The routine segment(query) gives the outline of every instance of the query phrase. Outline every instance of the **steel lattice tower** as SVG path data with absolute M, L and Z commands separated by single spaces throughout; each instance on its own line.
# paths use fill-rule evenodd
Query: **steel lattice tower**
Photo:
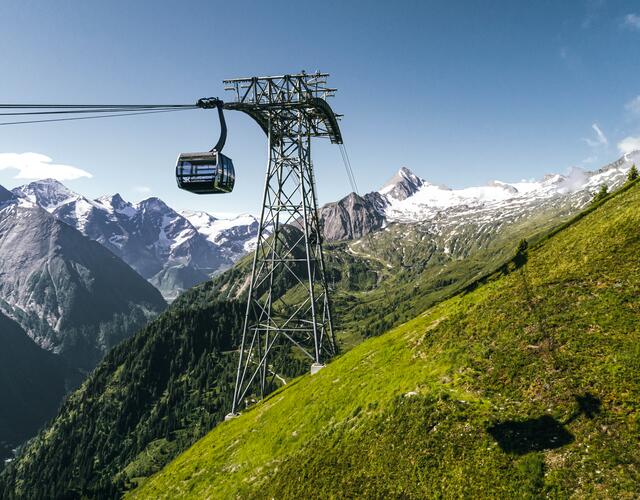
M 296 347 L 311 360 L 311 373 L 315 373 L 336 350 L 322 248 L 322 236 L 319 224 L 311 150 L 311 137 L 328 137 L 333 143 L 342 144 L 342 139 L 336 116 L 325 100 L 336 91 L 326 86 L 327 73 L 303 74 L 227 80 L 224 88 L 235 93 L 235 102 L 224 103 L 224 109 L 243 111 L 256 120 L 268 136 L 269 156 L 256 249 L 253 261 L 231 417 L 239 411 L 246 397 L 256 394 L 263 398 L 269 373 L 271 356 L 275 346 Z

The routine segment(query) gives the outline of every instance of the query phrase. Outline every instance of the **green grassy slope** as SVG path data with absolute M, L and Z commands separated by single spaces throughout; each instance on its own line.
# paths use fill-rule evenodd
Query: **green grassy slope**
M 385 335 L 364 342 L 313 376 L 305 376 L 281 389 L 237 419 L 221 424 L 133 493 L 131 498 L 370 497 L 479 496 L 510 497 L 635 497 L 640 488 L 640 187 L 637 183 L 530 250 L 527 263 L 516 270 L 513 264 L 505 276 L 492 276 L 483 287 L 441 303 Z

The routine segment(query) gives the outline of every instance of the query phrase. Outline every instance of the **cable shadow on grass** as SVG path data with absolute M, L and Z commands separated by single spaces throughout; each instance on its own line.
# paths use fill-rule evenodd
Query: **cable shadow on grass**
M 497 423 L 487 428 L 487 432 L 493 437 L 504 452 L 518 455 L 522 455 L 532 452 L 559 448 L 574 441 L 574 437 L 561 422 L 548 415 L 519 421 L 514 420 Z

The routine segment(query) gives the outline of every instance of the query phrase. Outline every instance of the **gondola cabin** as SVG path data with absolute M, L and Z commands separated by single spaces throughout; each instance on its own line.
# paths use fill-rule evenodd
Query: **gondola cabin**
M 230 193 L 233 189 L 235 181 L 235 173 L 232 160 L 216 150 L 209 152 L 183 153 L 179 156 L 176 167 L 176 179 L 179 188 L 185 190 L 198 194 L 213 194 Z

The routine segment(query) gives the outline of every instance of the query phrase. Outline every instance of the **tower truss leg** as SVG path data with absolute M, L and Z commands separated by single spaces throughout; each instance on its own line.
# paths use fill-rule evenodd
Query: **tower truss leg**
M 281 108 L 269 112 L 268 127 L 269 156 L 257 242 L 249 285 L 248 299 L 242 335 L 232 411 L 234 415 L 254 398 L 264 397 L 269 388 L 269 377 L 276 375 L 277 367 L 272 365 L 276 352 L 283 356 L 301 356 L 307 358 L 315 371 L 336 352 L 317 207 L 311 152 L 312 123 L 304 111 L 293 108 Z

